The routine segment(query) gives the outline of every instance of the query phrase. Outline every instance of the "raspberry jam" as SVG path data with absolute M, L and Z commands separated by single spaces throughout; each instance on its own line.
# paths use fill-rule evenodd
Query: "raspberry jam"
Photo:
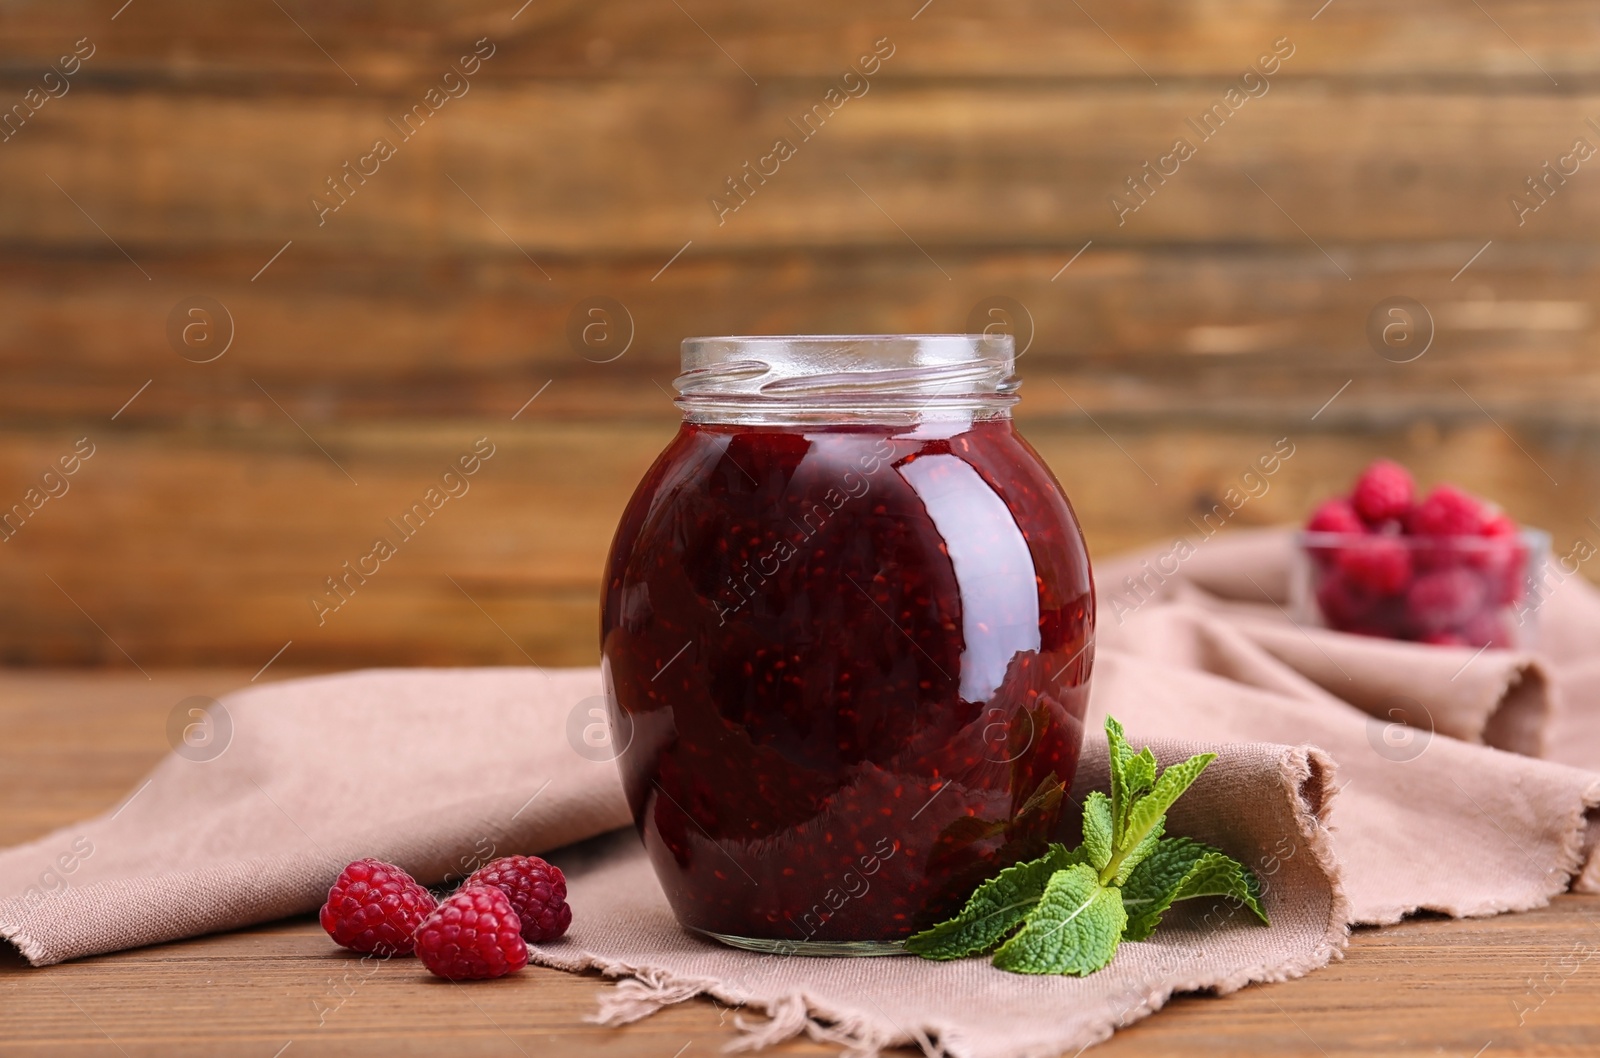
M 789 412 L 793 399 L 706 408 L 678 381 L 690 419 L 651 468 L 625 511 L 611 550 L 603 603 L 602 654 L 616 728 L 632 735 L 618 762 L 637 825 L 673 909 L 684 925 L 727 942 L 767 950 L 874 953 L 956 911 L 976 884 L 1006 865 L 1043 853 L 1077 765 L 1092 657 L 1094 603 L 1089 562 L 1076 519 L 1060 487 L 996 401 L 916 410 L 877 392 L 869 402 L 808 393 L 804 416 Z M 872 348 L 858 370 L 878 372 Z

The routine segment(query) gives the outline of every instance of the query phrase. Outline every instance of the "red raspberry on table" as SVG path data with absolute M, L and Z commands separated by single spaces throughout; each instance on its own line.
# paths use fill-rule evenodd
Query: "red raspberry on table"
M 436 975 L 453 980 L 497 978 L 522 969 L 527 963 L 528 951 L 521 935 L 521 923 L 505 894 L 494 886 L 468 885 L 442 902 L 419 926 L 415 935 L 416 954 L 423 964 Z
M 356 951 L 389 955 L 403 955 L 412 953 L 414 930 L 437 905 L 434 896 L 403 870 L 393 865 L 370 858 L 356 861 L 345 867 L 332 887 L 320 912 L 321 925 L 337 944 Z
M 1306 525 L 1306 530 L 1312 532 L 1347 533 L 1366 533 L 1366 525 L 1349 501 L 1342 498 L 1334 498 L 1324 502 L 1314 511 Z
M 1403 517 L 1411 508 L 1414 496 L 1414 482 L 1408 470 L 1393 461 L 1380 459 L 1373 462 L 1363 473 L 1354 486 L 1350 500 L 1354 509 L 1367 523 L 1374 524 Z
M 1354 587 L 1372 595 L 1390 595 L 1402 591 L 1410 579 L 1412 570 L 1410 552 L 1406 545 L 1397 538 L 1385 536 L 1370 536 L 1352 541 L 1338 551 L 1337 567 Z
M 1460 489 L 1447 484 L 1439 484 L 1412 511 L 1408 520 L 1408 529 L 1415 536 L 1474 536 L 1479 534 L 1490 514 L 1481 501 Z
M 473 873 L 464 884 L 493 886 L 503 891 L 521 920 L 523 938 L 530 943 L 555 940 L 565 933 L 571 921 L 571 910 L 565 900 L 567 891 L 564 876 L 560 869 L 537 857 L 512 856 L 493 860 Z
M 1484 604 L 1486 592 L 1482 578 L 1468 569 L 1456 567 L 1422 574 L 1415 579 L 1407 593 L 1406 603 L 1412 619 L 1422 629 L 1432 631 L 1460 625 L 1475 615 Z

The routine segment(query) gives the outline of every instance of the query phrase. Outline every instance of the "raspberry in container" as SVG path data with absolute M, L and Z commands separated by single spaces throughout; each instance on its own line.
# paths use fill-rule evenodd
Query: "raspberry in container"
M 1548 556 L 1549 538 L 1543 531 L 1521 528 L 1499 508 L 1451 484 L 1439 484 L 1419 500 L 1410 473 L 1393 461 L 1377 460 L 1359 477 L 1349 496 L 1327 500 L 1316 509 L 1298 538 L 1291 587 L 1299 617 L 1342 632 L 1431 644 L 1477 648 L 1528 649 L 1536 645 L 1537 617 L 1543 594 L 1540 575 Z

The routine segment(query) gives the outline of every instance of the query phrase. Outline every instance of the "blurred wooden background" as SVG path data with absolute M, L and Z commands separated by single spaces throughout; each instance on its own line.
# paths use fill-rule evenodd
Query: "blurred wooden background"
M 1245 0 L 781 2 L 699 0 L 415 0 L 406 2 L 15 0 L 0 5 L 0 106 L 26 118 L 0 146 L 0 509 L 8 509 L 84 436 L 96 453 L 0 547 L 0 661 L 12 664 L 264 665 L 326 666 L 378 663 L 589 663 L 595 658 L 599 567 L 622 503 L 677 421 L 666 393 L 685 334 L 963 330 L 984 298 L 1013 298 L 1033 320 L 1020 419 L 1071 494 L 1097 554 L 1174 538 L 1282 436 L 1297 452 L 1237 524 L 1291 520 L 1381 452 L 1489 494 L 1567 547 L 1577 535 L 1600 543 L 1599 320 L 1600 155 L 1583 162 L 1520 221 L 1510 199 L 1583 138 L 1599 149 L 1600 23 L 1593 0 Z M 309 601 L 482 436 L 497 447 L 470 485 L 320 627 Z M 1378 354 L 1366 333 L 1374 305 L 1402 294 L 1426 304 L 1436 329 L 1425 355 Z M 1189 126 L 1282 37 L 1295 49 L 1274 77 L 1204 144 Z M 215 361 L 169 338 L 169 314 L 194 295 L 226 306 L 233 341 Z M 791 127 L 882 37 L 894 50 L 869 84 L 803 144 Z M 620 358 L 568 341 L 569 318 L 599 295 L 625 306 L 633 338 Z M 709 198 L 782 135 L 799 150 L 720 226 Z M 393 126 L 483 37 L 495 51 L 408 141 Z M 1183 136 L 1199 149 L 1121 225 L 1110 198 Z M 312 198 L 382 137 L 396 149 L 320 226 Z M 46 70 L 75 47 L 92 50 L 61 96 Z

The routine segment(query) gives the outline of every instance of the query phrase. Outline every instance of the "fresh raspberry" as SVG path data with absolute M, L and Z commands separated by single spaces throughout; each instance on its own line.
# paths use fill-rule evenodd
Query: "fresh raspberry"
M 1481 501 L 1460 489 L 1447 484 L 1437 485 L 1412 511 L 1408 520 L 1408 528 L 1412 534 L 1422 536 L 1474 536 L 1479 534 L 1489 515 Z
M 1406 545 L 1398 538 L 1386 536 L 1370 536 L 1352 541 L 1339 550 L 1338 568 L 1353 586 L 1369 594 L 1378 596 L 1396 594 L 1403 590 L 1411 577 L 1411 555 Z
M 1336 498 L 1325 501 L 1314 511 L 1306 525 L 1306 530 L 1312 532 L 1347 533 L 1361 534 L 1367 531 L 1366 526 L 1349 501 L 1342 498 Z
M 1347 632 L 1364 625 L 1373 607 L 1372 600 L 1357 590 L 1341 575 L 1334 573 L 1323 578 L 1317 588 L 1316 595 L 1319 607 L 1329 627 Z
M 413 932 L 436 905 L 435 897 L 408 874 L 396 866 L 370 858 L 356 861 L 345 867 L 332 887 L 320 912 L 321 925 L 337 944 L 356 951 L 392 955 L 404 955 L 413 952 Z
M 493 860 L 473 873 L 464 884 L 493 886 L 503 891 L 521 920 L 523 939 L 533 943 L 552 941 L 564 934 L 571 922 L 571 910 L 566 901 L 566 882 L 560 869 L 537 857 L 512 856 Z
M 504 892 L 494 886 L 468 885 L 442 902 L 418 927 L 415 936 L 417 956 L 432 973 L 453 980 L 497 978 L 522 969 L 527 963 L 528 953 L 520 932 L 522 924 Z
M 1484 603 L 1486 592 L 1482 579 L 1471 571 L 1460 567 L 1425 573 L 1416 578 L 1407 593 L 1407 604 L 1412 620 L 1422 629 L 1430 631 L 1458 626 L 1475 615 Z
M 1387 520 L 1401 518 L 1410 510 L 1414 496 L 1414 482 L 1408 471 L 1395 462 L 1381 459 L 1373 462 L 1363 473 L 1354 486 L 1350 499 L 1354 510 L 1369 524 L 1377 524 Z
M 1486 516 L 1480 527 L 1480 535 L 1487 538 L 1506 540 L 1515 540 L 1519 534 L 1518 526 L 1515 521 L 1502 511 L 1494 510 Z

